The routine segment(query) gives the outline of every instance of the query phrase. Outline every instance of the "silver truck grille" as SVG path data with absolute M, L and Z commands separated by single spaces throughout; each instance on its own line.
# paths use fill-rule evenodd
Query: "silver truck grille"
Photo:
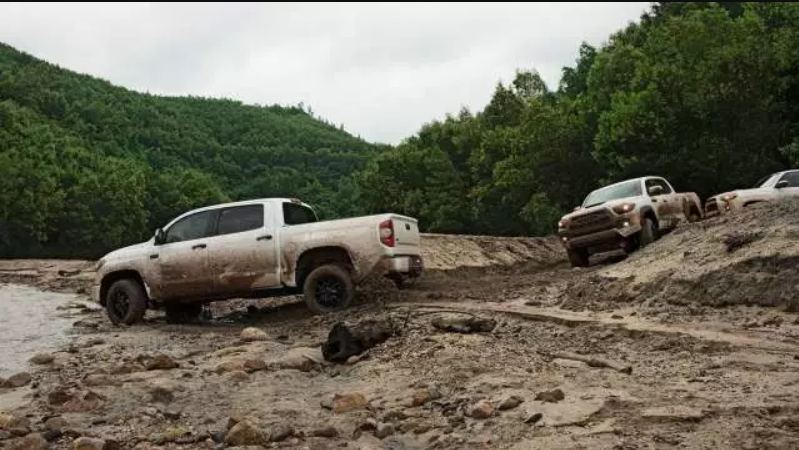
M 718 211 L 718 206 L 716 198 L 712 198 L 707 201 L 705 208 L 706 212 L 714 212 Z
M 585 234 L 613 227 L 613 219 L 607 210 L 601 210 L 582 215 L 576 216 L 571 219 L 570 231 L 576 235 Z

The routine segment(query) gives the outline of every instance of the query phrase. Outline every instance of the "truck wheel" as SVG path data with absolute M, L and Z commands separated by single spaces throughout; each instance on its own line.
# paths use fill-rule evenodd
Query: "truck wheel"
M 651 243 L 655 240 L 656 233 L 654 223 L 650 218 L 644 218 L 644 219 L 640 233 L 640 238 L 639 240 L 641 249 Z
M 188 303 L 186 304 L 171 304 L 165 306 L 165 310 L 167 323 L 174 324 L 194 322 L 198 320 L 203 311 L 203 305 L 199 303 Z
M 699 214 L 695 212 L 691 212 L 688 216 L 688 222 L 691 223 L 699 222 L 700 218 Z
M 345 269 L 335 264 L 325 264 L 314 269 L 305 280 L 303 288 L 305 302 L 311 310 L 317 313 L 327 313 L 342 310 L 348 307 L 354 295 L 355 286 L 351 276 Z
M 141 285 L 134 280 L 128 279 L 122 279 L 113 283 L 106 294 L 105 303 L 106 312 L 109 319 L 114 325 L 124 324 L 131 325 L 142 321 L 145 315 L 147 307 L 147 302 L 145 294 Z
M 572 250 L 568 250 L 568 256 L 571 263 L 572 267 L 588 267 L 589 263 L 589 255 L 587 249 L 574 249 Z

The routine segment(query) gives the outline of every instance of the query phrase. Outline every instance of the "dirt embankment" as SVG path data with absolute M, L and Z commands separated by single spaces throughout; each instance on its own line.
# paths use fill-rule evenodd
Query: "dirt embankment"
M 749 450 L 799 448 L 798 404 L 799 332 L 795 314 L 766 306 L 780 302 L 751 301 L 755 293 L 781 292 L 797 282 L 788 270 L 755 262 L 795 255 L 796 205 L 684 226 L 625 260 L 607 260 L 587 269 L 570 269 L 556 239 L 501 239 L 477 237 L 423 236 L 429 274 L 408 289 L 365 288 L 353 309 L 316 317 L 294 299 L 222 303 L 211 308 L 213 320 L 197 325 L 170 325 L 153 313 L 142 326 L 115 329 L 100 312 L 75 305 L 65 313 L 76 320 L 72 345 L 40 356 L 20 388 L 0 390 L 0 447 L 74 449 L 77 441 L 97 450 L 220 448 L 254 445 L 258 448 L 319 449 L 625 449 L 727 448 Z M 335 323 L 391 320 L 397 334 L 346 364 L 328 363 L 321 358 L 320 346 Z M 58 274 L 59 263 L 23 262 L 38 273 L 18 280 L 67 290 L 66 280 L 89 275 Z M 759 283 L 752 289 L 742 281 L 723 291 L 720 285 L 738 277 Z M 481 330 L 465 330 L 461 321 L 480 320 Z M 4 270 L 19 262 L 0 264 L 0 278 Z M 13 408 L 1 403 L 13 398 Z
M 617 303 L 635 303 L 654 308 L 665 304 L 687 306 L 694 308 L 755 305 L 781 308 L 791 311 L 799 311 L 799 273 L 796 269 L 799 258 L 799 201 L 788 201 L 777 205 L 755 205 L 739 214 L 681 226 L 649 247 L 631 255 L 623 261 L 590 271 L 594 275 L 585 282 L 579 279 L 571 285 L 570 293 L 563 306 L 576 309 L 591 307 L 606 309 Z M 610 297 L 616 302 L 607 302 Z

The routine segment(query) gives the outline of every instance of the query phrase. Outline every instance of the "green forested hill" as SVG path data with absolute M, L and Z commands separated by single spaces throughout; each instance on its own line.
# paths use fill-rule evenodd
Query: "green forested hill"
M 0 44 L 0 256 L 90 256 L 149 236 L 154 228 L 189 207 L 223 200 L 277 195 L 298 196 L 314 204 L 326 217 L 390 211 L 418 217 L 424 231 L 500 235 L 541 235 L 553 232 L 560 215 L 572 209 L 593 188 L 628 177 L 655 174 L 667 177 L 679 191 L 697 191 L 703 198 L 733 188 L 749 186 L 768 172 L 799 166 L 799 4 L 767 2 L 658 2 L 636 22 L 612 34 L 600 48 L 582 44 L 575 66 L 564 68 L 558 86 L 548 87 L 534 70 L 518 71 L 510 83 L 498 83 L 490 103 L 481 111 L 463 111 L 432 122 L 394 148 L 378 148 L 312 117 L 300 107 L 255 107 L 228 100 L 159 97 L 132 92 L 91 77 L 74 74 Z
M 379 155 L 362 174 L 375 188 L 363 193 L 367 209 L 389 209 L 414 215 L 433 231 L 523 235 L 552 233 L 560 216 L 580 203 L 589 190 L 623 178 L 654 174 L 667 177 L 679 191 L 697 191 L 703 198 L 732 188 L 749 187 L 768 172 L 799 166 L 799 3 L 722 3 L 656 2 L 641 20 L 613 34 L 600 49 L 584 44 L 574 67 L 564 68 L 558 87 L 547 86 L 534 70 L 519 72 L 510 83 L 499 84 L 484 111 L 465 111 L 428 124 L 396 149 Z
M 228 100 L 161 97 L 134 92 L 98 79 L 64 70 L 0 43 L 0 256 L 91 256 L 116 246 L 146 238 L 153 229 L 187 208 L 230 199 L 276 196 L 298 196 L 314 204 L 324 217 L 362 213 L 353 199 L 356 190 L 350 176 L 365 165 L 378 148 L 311 116 L 299 107 L 251 106 Z

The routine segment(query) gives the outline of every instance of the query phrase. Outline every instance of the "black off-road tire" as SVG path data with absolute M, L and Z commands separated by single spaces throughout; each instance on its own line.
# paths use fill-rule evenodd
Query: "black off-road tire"
M 336 264 L 326 264 L 316 268 L 308 275 L 303 284 L 303 291 L 306 304 L 313 312 L 322 314 L 339 311 L 348 308 L 354 296 L 355 285 L 350 273 L 342 267 Z
M 129 279 L 116 280 L 111 286 L 106 293 L 105 303 L 106 313 L 110 321 L 115 325 L 125 324 L 126 325 L 132 325 L 143 321 L 147 307 L 147 298 L 142 285 L 135 280 Z
M 588 250 L 583 248 L 584 249 L 573 249 L 567 251 L 570 262 L 573 267 L 589 267 L 589 255 Z
M 200 320 L 200 317 L 203 311 L 203 305 L 200 303 L 179 303 L 177 304 L 170 304 L 165 306 L 166 319 L 167 323 L 174 324 L 179 324 L 196 322 Z
M 643 219 L 642 228 L 640 232 L 639 239 L 640 248 L 643 248 L 655 241 L 657 238 L 657 232 L 654 223 L 649 217 Z
M 699 221 L 700 220 L 700 216 L 697 212 L 693 211 L 691 212 L 690 212 L 687 218 L 688 222 L 691 223 L 695 223 Z

